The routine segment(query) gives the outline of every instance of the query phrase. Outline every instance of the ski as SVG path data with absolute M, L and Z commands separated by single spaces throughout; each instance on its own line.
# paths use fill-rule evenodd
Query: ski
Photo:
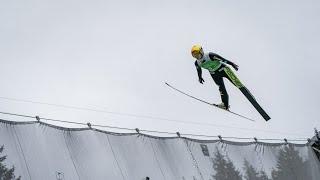
M 244 95 L 254 107 L 266 121 L 270 120 L 271 119 L 270 117 L 263 109 L 259 104 L 254 97 L 250 92 L 240 81 L 237 77 L 232 71 L 229 67 L 225 67 L 225 69 L 224 70 L 233 83 Z
M 228 110 L 218 107 L 218 105 L 213 103 L 210 103 L 206 101 L 201 99 L 188 94 L 176 88 L 169 84 L 170 83 L 165 82 L 166 85 L 176 91 L 189 97 L 201 102 L 215 107 L 230 113 L 240 117 L 251 121 L 256 121 L 254 120 L 242 115 L 229 110 Z
M 267 121 L 271 119 L 269 115 L 265 112 L 255 99 L 254 97 L 246 87 L 241 87 L 243 88 L 239 88 L 240 90 L 251 103 L 264 119 Z

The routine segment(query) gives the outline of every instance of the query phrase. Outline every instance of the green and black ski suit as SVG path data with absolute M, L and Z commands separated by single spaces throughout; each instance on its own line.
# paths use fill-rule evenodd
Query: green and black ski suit
M 202 58 L 195 61 L 195 65 L 198 73 L 199 81 L 201 84 L 203 81 L 202 76 L 202 72 L 201 68 L 207 69 L 210 73 L 211 76 L 216 84 L 218 85 L 222 101 L 227 108 L 229 107 L 229 98 L 224 84 L 223 77 L 227 78 L 228 80 L 238 87 L 241 83 L 242 82 L 237 83 L 236 81 L 238 80 L 234 74 L 231 70 L 226 64 L 233 66 L 237 71 L 237 66 L 232 62 L 224 58 L 217 54 L 210 52 L 208 53 L 204 53 L 203 57 Z

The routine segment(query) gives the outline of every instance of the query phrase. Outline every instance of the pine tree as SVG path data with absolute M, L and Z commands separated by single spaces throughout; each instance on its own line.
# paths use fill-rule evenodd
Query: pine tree
M 225 159 L 225 157 L 221 154 L 219 150 L 217 149 L 216 153 L 214 154 L 213 163 L 213 167 L 216 172 L 215 176 L 214 174 L 213 177 L 214 179 L 219 180 L 240 180 L 242 179 L 239 171 L 237 170 L 236 169 L 230 159 Z
M 16 178 L 14 174 L 14 172 L 15 168 L 13 167 L 10 169 L 9 170 L 3 162 L 6 160 L 7 156 L 2 156 L 2 157 L 0 156 L 0 180 L 19 180 L 22 178 L 20 177 Z M 0 154 L 3 152 L 4 148 L 4 146 L 1 146 L 0 149 Z
M 267 176 L 266 172 L 261 170 L 259 173 L 260 174 L 259 179 L 260 180 L 269 180 L 268 176 Z
M 249 163 L 245 158 L 244 165 L 244 169 L 246 174 L 244 176 L 245 179 L 248 180 L 269 180 L 268 177 L 264 171 L 262 171 L 258 172 L 253 166 L 249 164 Z
M 272 178 L 275 180 L 302 180 L 309 179 L 308 176 L 308 169 L 306 164 L 300 156 L 298 151 L 294 149 L 294 146 L 289 144 L 290 145 L 285 146 L 283 150 L 280 150 L 278 158 L 277 163 L 276 169 L 273 169 L 272 174 Z
M 246 159 L 244 162 L 244 169 L 246 174 L 244 176 L 245 179 L 248 180 L 255 180 L 257 179 L 259 174 L 253 166 L 252 167 Z

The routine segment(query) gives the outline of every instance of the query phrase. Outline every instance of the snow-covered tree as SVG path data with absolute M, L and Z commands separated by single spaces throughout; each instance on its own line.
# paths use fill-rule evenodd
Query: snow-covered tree
M 2 153 L 4 149 L 4 146 L 1 146 L 0 149 L 0 180 L 19 180 L 22 178 L 20 177 L 16 178 L 14 174 L 14 172 L 15 168 L 13 166 L 11 169 L 7 168 L 5 164 L 4 163 L 5 159 L 6 161 L 7 156 L 1 156 Z
M 247 180 L 269 180 L 269 179 L 265 172 L 263 171 L 258 172 L 246 159 L 244 162 L 244 171 L 245 173 L 244 178 Z
M 213 167 L 216 173 L 212 177 L 216 180 L 241 180 L 242 178 L 240 173 L 235 167 L 229 158 L 225 158 L 223 154 L 222 155 L 218 149 L 217 150 L 214 154 L 213 163 Z
M 284 149 L 280 150 L 278 158 L 277 163 L 276 169 L 273 169 L 272 174 L 272 178 L 275 180 L 300 180 L 311 179 L 309 178 L 308 177 L 308 168 L 306 164 L 300 156 L 298 151 L 294 149 L 294 146 L 289 144 L 284 147 Z

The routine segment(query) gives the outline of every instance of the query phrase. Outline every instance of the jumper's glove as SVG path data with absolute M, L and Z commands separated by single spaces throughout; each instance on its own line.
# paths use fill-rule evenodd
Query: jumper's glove
M 200 76 L 199 81 L 202 85 L 203 83 L 204 82 L 205 82 L 203 78 L 201 77 Z
M 238 65 L 233 63 L 232 66 L 237 72 L 239 68 L 239 66 Z

